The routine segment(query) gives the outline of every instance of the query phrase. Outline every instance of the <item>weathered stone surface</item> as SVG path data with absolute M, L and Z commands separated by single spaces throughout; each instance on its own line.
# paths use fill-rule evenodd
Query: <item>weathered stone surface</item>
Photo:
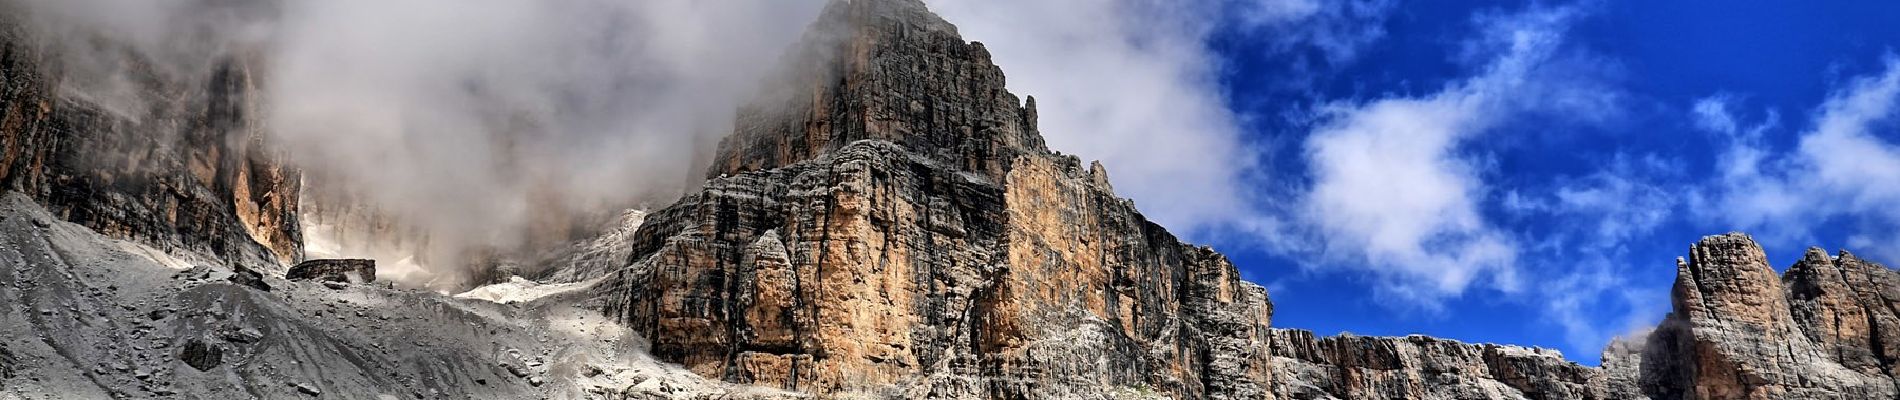
M 1804 332 L 1829 359 L 1862 374 L 1900 377 L 1900 316 L 1896 315 L 1896 306 L 1900 306 L 1900 273 L 1875 263 L 1862 260 L 1845 251 L 1832 258 L 1819 248 L 1810 248 L 1803 259 L 1788 270 L 1782 279 L 1787 288 L 1793 316 Z
M 1706 237 L 1691 248 L 1690 258 L 1678 261 L 1678 277 L 1672 293 L 1673 312 L 1638 345 L 1631 343 L 1614 344 L 1603 358 L 1610 377 L 1605 386 L 1640 390 L 1642 395 L 1659 399 L 1694 398 L 1745 399 L 1815 398 L 1892 398 L 1899 395 L 1879 346 L 1879 314 L 1893 312 L 1884 294 L 1900 290 L 1893 280 L 1894 271 L 1861 262 L 1846 254 L 1834 261 L 1815 248 L 1785 276 L 1777 276 L 1760 247 L 1744 234 L 1733 233 Z
M 155 68 L 129 48 L 112 55 L 125 61 L 123 66 L 94 66 L 113 70 L 132 94 L 92 92 L 83 88 L 87 77 L 66 76 L 47 40 L 38 40 L 14 19 L 22 14 L 9 12 L 0 17 L 0 186 L 25 193 L 53 210 L 62 218 L 119 238 L 134 239 L 164 248 L 197 252 L 229 260 L 285 265 L 301 258 L 300 235 L 296 217 L 300 173 L 277 162 L 278 155 L 266 148 L 257 114 L 257 84 L 253 79 L 252 58 L 228 54 L 203 71 L 178 72 Z M 13 4 L 4 4 L 0 11 L 19 11 Z M 113 51 L 112 43 L 100 43 L 104 51 Z
M 1711 236 L 1680 265 L 1674 314 L 1650 335 L 1617 342 L 1604 355 L 1604 369 L 1576 365 L 1552 351 L 1427 338 L 1314 337 L 1308 332 L 1269 329 L 1271 306 L 1262 288 L 1242 281 L 1219 253 L 1181 243 L 1113 193 L 1104 168 L 1046 150 L 1036 130 L 1033 98 L 1019 105 L 979 44 L 963 42 L 951 27 L 911 0 L 833 2 L 791 56 L 778 88 L 742 110 L 735 133 L 721 144 L 705 189 L 651 215 L 631 240 L 628 264 L 594 289 L 596 305 L 651 337 L 655 354 L 711 377 L 822 394 L 863 393 L 902 398 L 1096 398 L 1143 392 L 1178 398 L 1451 398 L 1516 399 L 1891 397 L 1892 340 L 1892 271 L 1850 261 L 1807 260 L 1783 285 L 1753 242 L 1740 235 Z
M 650 338 L 656 357 L 681 363 L 706 376 L 817 393 L 863 392 L 898 397 L 1100 397 L 1115 389 L 1139 387 L 1188 398 L 1257 398 L 1266 395 L 1266 324 L 1271 311 L 1264 289 L 1241 280 L 1233 266 L 1215 251 L 1183 244 L 1108 190 L 1104 170 L 1046 150 L 1034 129 L 1034 109 L 1003 89 L 1002 75 L 980 45 L 962 41 L 951 27 L 914 0 L 834 2 L 788 61 L 787 92 L 770 94 L 743 110 L 735 134 L 723 142 L 704 189 L 648 216 L 632 241 L 632 264 L 596 288 L 601 306 Z
M 546 313 L 583 301 L 631 329 L 603 321 L 572 334 L 551 319 L 517 320 L 523 306 L 475 306 L 429 294 L 360 287 L 340 292 L 295 285 L 264 293 L 208 282 L 209 266 L 183 274 L 184 289 L 158 287 L 170 267 L 77 233 L 11 193 L 5 207 L 28 220 L 0 220 L 7 246 L 0 297 L 15 305 L 0 332 L 18 340 L 0 341 L 0 380 L 81 385 L 80 397 L 110 397 L 107 388 L 148 387 L 153 395 L 284 397 L 296 393 L 366 398 L 405 386 L 414 397 L 589 397 L 714 398 L 747 393 L 687 375 L 601 367 L 588 357 L 634 349 L 617 340 L 645 336 L 653 354 L 703 376 L 827 396 L 900 398 L 1473 399 L 1895 398 L 1900 354 L 1900 274 L 1844 252 L 1832 257 L 1817 249 L 1779 276 L 1753 241 L 1738 233 L 1705 238 L 1679 263 L 1671 314 L 1650 333 L 1611 344 L 1599 369 L 1572 364 L 1553 351 L 1415 337 L 1319 337 L 1305 331 L 1270 329 L 1272 305 L 1264 288 L 1242 281 L 1231 262 L 1211 248 L 1186 245 L 1113 193 L 1104 167 L 1047 150 L 1037 132 L 1035 100 L 1015 97 L 981 45 L 967 42 L 915 0 L 835 1 L 790 57 L 773 90 L 742 109 L 735 132 L 719 148 L 704 188 L 649 216 L 629 214 L 598 239 L 554 256 L 560 268 L 518 272 L 588 288 L 531 302 L 525 312 Z M 251 58 L 221 57 L 201 76 L 154 70 L 128 52 L 127 75 L 144 108 L 131 110 L 73 88 L 15 22 L 0 28 L 0 184 L 91 230 L 225 262 L 233 283 L 268 291 L 265 275 L 250 267 L 285 265 L 302 258 L 297 220 L 299 174 L 278 164 L 259 138 Z M 293 278 L 369 281 L 375 266 L 326 260 L 292 267 Z M 543 355 L 573 349 L 553 366 L 518 359 L 495 366 L 493 345 L 539 346 Z M 106 296 L 83 281 L 117 275 L 142 289 Z M 347 313 L 320 299 L 346 295 L 370 302 Z M 344 210 L 374 233 L 386 215 Z M 151 346 L 120 347 L 122 332 L 138 332 Z M 124 305 L 146 299 L 173 303 L 144 313 Z M 145 359 L 171 364 L 174 357 L 193 368 L 158 372 Z M 393 303 L 417 318 L 375 314 Z M 154 379 L 177 379 L 177 387 L 151 387 Z M 136 362 L 127 367 L 98 365 L 104 359 Z M 752 397 L 794 397 L 770 390 Z
M 1616 398 L 1606 395 L 1595 383 L 1600 371 L 1564 360 L 1560 354 L 1551 350 L 1485 344 L 1476 345 L 1415 335 L 1401 338 L 1345 335 L 1318 339 L 1309 331 L 1276 329 L 1272 331 L 1273 393 L 1278 398 L 1425 399 L 1500 399 L 1523 398 L 1554 399 L 1593 399 Z
M 230 276 L 227 279 L 229 282 L 262 291 L 268 291 L 272 290 L 271 286 L 266 282 L 262 273 L 242 266 L 235 266 Z M 153 316 L 160 315 L 155 311 Z M 160 318 L 151 318 L 155 320 Z
M 200 371 L 205 371 L 218 366 L 223 362 L 223 350 L 215 345 L 201 340 L 194 339 L 186 342 L 180 349 L 178 357 L 186 364 Z
M 887 140 L 949 169 L 972 172 L 999 182 L 1017 155 L 1044 153 L 1042 138 L 1036 132 L 1033 98 L 1026 105 L 1005 89 L 1003 74 L 980 43 L 965 42 L 951 25 L 912 0 L 832 2 L 783 62 L 778 79 L 765 86 L 769 91 L 741 109 L 734 133 L 722 140 L 709 172 L 709 177 L 782 167 L 821 156 L 861 140 Z
M 376 281 L 376 266 L 374 260 L 364 259 L 318 259 L 304 261 L 290 268 L 286 273 L 285 278 L 291 280 L 313 280 L 333 282 L 366 283 Z

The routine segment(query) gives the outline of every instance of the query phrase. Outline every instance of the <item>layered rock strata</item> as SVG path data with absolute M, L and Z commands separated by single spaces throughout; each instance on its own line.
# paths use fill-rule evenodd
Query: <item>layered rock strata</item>
M 1310 332 L 1270 329 L 1271 304 L 1262 288 L 1240 280 L 1233 266 L 1211 249 L 1183 244 L 1112 193 L 1104 169 L 1046 149 L 1036 130 L 1033 98 L 1018 102 L 980 44 L 967 42 L 915 0 L 834 2 L 787 59 L 785 70 L 764 96 L 741 111 L 735 132 L 721 143 L 704 189 L 652 214 L 628 240 L 629 264 L 594 287 L 594 304 L 650 337 L 655 355 L 710 377 L 819 394 L 866 393 L 903 398 L 1099 398 L 1144 393 L 1177 398 L 1665 398 L 1890 397 L 1889 361 L 1880 311 L 1892 271 L 1847 257 L 1804 261 L 1787 278 L 1778 278 L 1752 242 L 1739 235 L 1716 236 L 1697 244 L 1680 271 L 1674 313 L 1653 335 L 1612 345 L 1601 368 L 1579 366 L 1546 349 L 1470 344 L 1432 338 L 1314 337 Z M 1830 282 L 1813 271 L 1848 271 Z
M 582 397 L 839 397 L 933 398 L 1432 399 L 1667 399 L 1894 398 L 1900 395 L 1900 274 L 1844 251 L 1833 256 L 1816 249 L 1778 275 L 1758 245 L 1740 233 L 1705 237 L 1678 264 L 1671 313 L 1652 333 L 1612 343 L 1600 368 L 1580 366 L 1551 351 L 1422 337 L 1317 337 L 1310 332 L 1269 328 L 1273 304 L 1219 253 L 1183 243 L 1113 193 L 1104 168 L 1048 150 L 1037 132 L 1035 101 L 1014 96 L 982 45 L 968 42 L 916 0 L 835 1 L 793 52 L 768 92 L 741 110 L 735 132 L 720 145 L 704 188 L 653 214 L 628 213 L 598 238 L 552 257 L 562 268 L 532 270 L 535 277 L 571 285 L 507 306 L 364 285 L 330 288 L 276 279 L 275 269 L 303 258 L 297 221 L 298 173 L 273 161 L 255 117 L 258 92 L 249 57 L 222 57 L 203 72 L 160 71 L 126 50 L 124 76 L 137 99 L 112 99 L 74 83 L 45 48 L 0 13 L 0 185 L 0 199 L 0 338 L 0 395 L 27 397 L 276 397 L 303 396 L 457 398 Z M 712 383 L 645 359 L 638 345 L 701 376 L 784 389 L 789 392 Z M 575 302 L 606 312 L 612 322 L 568 307 Z M 382 215 L 343 212 L 373 228 Z M 93 231 L 158 247 L 116 242 Z
M 1835 258 L 1814 247 L 1785 274 L 1777 276 L 1760 247 L 1744 234 L 1708 236 L 1693 247 L 1689 258 L 1678 260 L 1678 277 L 1672 292 L 1673 312 L 1651 333 L 1636 343 L 1615 344 L 1604 355 L 1605 368 L 1626 382 L 1617 383 L 1650 398 L 1778 399 L 1783 398 L 1896 398 L 1893 340 L 1900 332 L 1894 306 L 1900 303 L 1900 277 L 1894 270 L 1858 259 L 1844 250 Z
M 1271 307 L 1262 288 L 1242 281 L 1227 259 L 1209 249 L 1184 244 L 1109 191 L 1104 170 L 1047 150 L 1035 130 L 1035 106 L 1006 91 L 1002 75 L 982 45 L 961 40 L 954 29 L 913 0 L 833 2 L 790 56 L 775 90 L 742 110 L 735 133 L 721 143 L 706 187 L 649 216 L 632 240 L 631 265 L 597 287 L 601 306 L 650 338 L 655 356 L 683 364 L 706 376 L 816 393 L 866 392 L 901 397 L 996 397 L 1097 396 L 1118 387 L 1140 387 L 1185 398 L 1255 398 L 1266 395 L 1266 332 Z
M 1599 370 L 1564 360 L 1562 355 L 1552 350 L 1485 344 L 1466 344 L 1455 341 L 1415 335 L 1401 338 L 1345 335 L 1318 339 L 1309 331 L 1274 329 L 1271 342 L 1273 370 L 1269 380 L 1275 398 L 1298 399 L 1331 398 L 1366 399 L 1618 399 L 1602 384 Z
M 123 66 L 108 67 L 122 90 L 105 92 L 86 86 L 88 77 L 64 76 L 63 62 L 84 62 L 58 59 L 51 40 L 38 40 L 14 18 L 25 18 L 13 4 L 0 4 L 0 44 L 0 186 L 27 194 L 63 218 L 116 237 L 135 239 L 165 248 L 211 255 L 219 259 L 283 266 L 302 258 L 296 211 L 300 173 L 278 162 L 279 157 L 265 146 L 257 114 L 258 90 L 248 58 L 232 54 L 212 62 L 209 70 L 180 72 L 158 69 L 133 50 L 99 45 Z

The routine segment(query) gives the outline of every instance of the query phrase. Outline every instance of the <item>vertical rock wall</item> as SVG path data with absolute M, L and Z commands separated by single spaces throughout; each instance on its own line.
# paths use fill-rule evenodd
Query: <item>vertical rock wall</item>
M 1034 106 L 1005 91 L 1003 77 L 981 45 L 967 42 L 915 0 L 834 2 L 787 60 L 788 68 L 766 95 L 741 111 L 736 132 L 721 143 L 705 189 L 649 216 L 633 240 L 631 265 L 597 288 L 602 306 L 651 338 L 655 354 L 709 376 L 817 393 L 864 392 L 903 397 L 997 397 L 1096 396 L 1118 388 L 1142 388 L 1192 398 L 1256 398 L 1264 395 L 1266 324 L 1271 311 L 1264 289 L 1241 280 L 1231 263 L 1215 252 L 1182 243 L 1109 191 L 1103 170 L 1046 150 L 1035 130 Z
M 1784 275 L 1776 275 L 1760 247 L 1746 235 L 1733 233 L 1705 238 L 1692 247 L 1690 258 L 1678 261 L 1678 277 L 1672 293 L 1673 311 L 1649 336 L 1612 345 L 1603 358 L 1608 375 L 1619 377 L 1623 390 L 1658 399 L 1696 398 L 1725 399 L 1847 398 L 1893 398 L 1897 397 L 1891 342 L 1900 332 L 1894 312 L 1900 279 L 1894 270 L 1863 261 L 1844 251 L 1835 259 L 1814 248 Z
M 113 68 L 132 98 L 105 98 L 78 88 L 57 72 L 60 61 L 50 46 L 10 19 L 21 15 L 0 18 L 0 69 L 0 182 L 6 189 L 23 192 L 66 219 L 116 237 L 134 239 L 167 248 L 196 252 L 232 261 L 282 265 L 302 258 L 296 211 L 300 173 L 278 162 L 279 157 L 265 146 L 257 115 L 258 89 L 250 59 L 238 55 L 219 59 L 199 75 L 180 76 L 153 68 L 128 48 L 114 56 L 125 63 Z
M 786 61 L 786 70 L 762 97 L 741 111 L 735 131 L 716 152 L 705 189 L 651 215 L 633 237 L 627 265 L 593 288 L 595 304 L 651 338 L 654 353 L 710 377 L 821 394 L 865 393 L 896 398 L 1095 398 L 1143 393 L 1174 398 L 1560 399 L 1685 398 L 1893 398 L 1897 279 L 1892 270 L 1853 258 L 1812 255 L 1785 276 L 1776 275 L 1757 246 L 1741 234 L 1705 238 L 1680 265 L 1673 312 L 1652 334 L 1615 343 L 1604 355 L 1603 369 L 1577 365 L 1553 351 L 1428 338 L 1316 337 L 1309 332 L 1269 329 L 1272 308 L 1263 289 L 1240 279 L 1235 268 L 1217 252 L 1182 243 L 1113 193 L 1103 168 L 1046 149 L 1036 131 L 1034 99 L 1018 102 L 980 44 L 967 43 L 916 0 L 834 1 Z

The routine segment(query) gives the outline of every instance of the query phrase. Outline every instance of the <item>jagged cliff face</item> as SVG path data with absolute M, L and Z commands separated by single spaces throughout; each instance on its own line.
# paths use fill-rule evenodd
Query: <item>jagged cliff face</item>
M 711 377 L 814 393 L 860 392 L 907 398 L 1086 398 L 1145 393 L 1180 398 L 1429 398 L 1605 397 L 1593 383 L 1598 371 L 1537 350 L 1417 338 L 1315 338 L 1308 332 L 1269 329 L 1271 306 L 1264 288 L 1242 281 L 1227 259 L 1210 249 L 1182 243 L 1113 193 L 1104 168 L 1047 150 L 1036 131 L 1034 100 L 1018 101 L 980 44 L 968 43 L 915 0 L 835 2 L 791 55 L 777 88 L 741 112 L 736 133 L 722 142 L 705 189 L 651 215 L 631 241 L 631 265 L 595 288 L 602 307 L 650 337 L 655 354 Z
M 110 99 L 75 89 L 59 71 L 63 71 L 44 40 L 36 40 L 17 22 L 0 16 L 0 166 L 0 182 L 8 189 L 25 193 L 66 219 L 116 237 L 136 239 L 166 248 L 261 265 L 282 265 L 302 258 L 296 212 L 299 189 L 299 172 L 284 166 L 264 144 L 262 130 L 256 118 L 258 90 L 249 58 L 231 55 L 212 64 L 212 69 L 193 76 L 174 76 L 145 64 L 135 52 L 125 48 L 123 73 L 136 99 Z
M 359 397 L 399 394 L 427 398 L 790 396 L 782 392 L 708 383 L 667 366 L 649 365 L 636 344 L 643 337 L 653 355 L 705 377 L 823 396 L 909 398 L 1454 399 L 1677 399 L 1894 398 L 1900 395 L 1900 273 L 1844 252 L 1833 257 L 1817 249 L 1778 276 L 1754 241 L 1739 233 L 1705 238 L 1679 264 L 1672 312 L 1652 333 L 1611 344 L 1599 369 L 1577 365 L 1548 350 L 1413 337 L 1315 336 L 1312 332 L 1270 328 L 1272 306 L 1264 289 L 1240 279 L 1234 266 L 1215 250 L 1184 244 L 1112 192 L 1105 168 L 1048 150 L 1037 132 L 1034 100 L 1011 95 L 987 52 L 913 0 L 833 1 L 762 97 L 740 110 L 736 131 L 717 149 L 704 188 L 650 214 L 625 212 L 599 235 L 512 272 L 558 286 L 513 307 L 361 285 L 319 286 L 260 276 L 274 291 L 227 282 L 234 266 L 263 269 L 302 259 L 297 171 L 282 166 L 261 140 L 253 59 L 234 55 L 191 77 L 131 65 L 140 110 L 66 86 L 57 61 L 0 15 L 0 180 L 11 193 L 0 197 L 0 345 L 0 393 L 212 397 L 314 394 Z M 389 217 L 333 200 L 320 226 L 367 228 L 342 240 L 405 235 L 378 225 Z M 566 240 L 569 221 L 549 221 L 550 240 Z M 89 230 L 160 247 L 156 250 L 95 237 Z M 427 245 L 421 242 L 364 242 L 402 250 Z M 569 308 L 577 303 L 605 312 L 611 322 Z M 181 261 L 160 253 L 203 256 Z
M 823 156 L 860 140 L 890 141 L 907 151 L 943 164 L 941 169 L 974 173 L 1000 183 L 1017 156 L 1036 156 L 1047 152 L 1036 128 L 1033 99 L 1026 105 L 1005 89 L 1004 76 L 981 44 L 964 42 L 952 26 L 913 0 L 833 2 L 782 63 L 776 79 L 766 85 L 763 95 L 740 110 L 735 133 L 720 141 L 709 176 L 782 167 Z
M 1653 333 L 1639 342 L 1614 344 L 1604 355 L 1606 370 L 1642 394 L 1657 399 L 1696 398 L 1749 399 L 1814 398 L 1893 398 L 1898 395 L 1895 386 L 1895 338 L 1900 338 L 1900 317 L 1896 317 L 1894 305 L 1900 305 L 1900 275 L 1890 268 L 1861 260 L 1844 251 L 1832 258 L 1816 247 L 1779 278 L 1767 262 L 1762 249 L 1745 235 L 1730 234 L 1707 237 L 1693 247 L 1689 259 L 1678 261 L 1678 278 L 1672 293 L 1674 310 Z
M 593 304 L 649 337 L 655 354 L 709 377 L 820 394 L 866 393 L 898 398 L 1100 398 L 1104 397 L 1450 399 L 1892 398 L 1893 328 L 1894 271 L 1852 258 L 1811 257 L 1778 278 L 1753 242 L 1740 235 L 1715 236 L 1698 243 L 1680 271 L 1674 314 L 1649 336 L 1617 343 L 1605 352 L 1603 368 L 1582 367 L 1549 350 L 1465 343 L 1426 337 L 1316 337 L 1308 331 L 1270 329 L 1271 305 L 1263 288 L 1240 280 L 1233 265 L 1213 250 L 1184 244 L 1112 193 L 1104 169 L 1046 149 L 1036 130 L 1034 99 L 1018 102 L 980 44 L 962 42 L 953 28 L 911 0 L 834 2 L 790 56 L 775 88 L 741 111 L 736 132 L 721 143 L 704 189 L 652 214 L 629 241 L 628 265 L 593 286 Z M 570 282 L 591 274 L 568 272 Z
M 1309 331 L 1276 329 L 1271 341 L 1273 374 L 1268 378 L 1275 398 L 1300 399 L 1337 398 L 1360 399 L 1610 399 L 1630 397 L 1606 385 L 1599 370 L 1564 360 L 1556 351 L 1486 344 L 1475 345 L 1417 335 L 1400 338 L 1352 336 L 1317 338 Z
M 651 215 L 633 240 L 633 264 L 599 288 L 605 308 L 651 338 L 654 353 L 712 377 L 817 393 L 871 392 L 908 397 L 1036 397 L 1067 393 L 1094 396 L 1118 387 L 1146 387 L 1184 397 L 1260 397 L 1264 392 L 1266 337 L 1270 308 L 1264 289 L 1241 280 L 1228 260 L 1213 251 L 1183 244 L 1109 191 L 1103 170 L 1046 150 L 1034 129 L 1034 106 L 1005 91 L 1002 74 L 981 45 L 962 41 L 951 27 L 912 0 L 835 2 L 790 57 L 782 88 L 741 111 L 737 131 L 722 143 L 705 189 Z

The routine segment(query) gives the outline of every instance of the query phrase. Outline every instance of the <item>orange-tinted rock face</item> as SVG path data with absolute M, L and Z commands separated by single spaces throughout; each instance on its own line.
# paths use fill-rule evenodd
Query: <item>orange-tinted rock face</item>
M 1213 251 L 1183 244 L 1109 191 L 1103 171 L 1046 150 L 1034 130 L 1034 110 L 1003 89 L 1002 75 L 979 44 L 967 43 L 914 0 L 834 2 L 789 61 L 786 85 L 743 111 L 735 134 L 723 142 L 705 189 L 651 215 L 634 240 L 633 264 L 598 289 L 604 307 L 651 337 L 654 354 L 709 376 L 817 393 L 872 392 L 907 397 L 1041 397 L 1052 393 L 1097 394 L 1117 387 L 1147 387 L 1185 397 L 1263 397 L 1265 326 L 1271 312 L 1263 288 L 1242 281 L 1233 266 Z
M 0 27 L 0 125 L 0 178 L 8 190 L 22 191 L 66 219 L 113 236 L 144 241 L 161 247 L 192 251 L 234 261 L 284 265 L 301 258 L 301 236 L 296 220 L 299 173 L 285 166 L 262 144 L 262 132 L 254 119 L 257 89 L 245 58 L 227 58 L 211 64 L 213 69 L 191 76 L 172 76 L 142 64 L 136 54 L 126 50 L 127 63 L 120 71 L 138 94 L 132 99 L 102 99 L 68 87 L 65 76 L 52 72 L 50 51 L 17 24 L 7 23 Z M 125 102 L 146 109 L 123 109 Z
M 784 61 L 780 71 L 761 96 L 741 109 L 734 133 L 721 141 L 708 176 L 776 168 L 815 158 L 863 139 L 893 142 L 915 154 L 939 162 L 941 168 L 972 172 L 999 182 L 1016 154 L 1045 152 L 1042 139 L 1036 132 L 1033 99 L 1027 107 L 1005 88 L 1004 75 L 981 44 L 962 41 L 954 27 L 911 0 L 833 2 Z
M 721 142 L 704 189 L 650 216 L 632 239 L 627 265 L 593 288 L 593 302 L 651 339 L 653 353 L 709 377 L 821 394 L 865 393 L 894 398 L 1098 398 L 1129 391 L 1178 398 L 1353 398 L 1384 399 L 1892 397 L 1892 333 L 1892 271 L 1851 260 L 1810 261 L 1786 278 L 1775 275 L 1758 247 L 1742 235 L 1704 239 L 1680 267 L 1673 315 L 1648 337 L 1619 343 L 1604 355 L 1604 369 L 1579 366 L 1552 351 L 1428 338 L 1314 337 L 1310 332 L 1269 329 L 1272 308 L 1264 289 L 1240 279 L 1234 266 L 1213 250 L 1184 244 L 1113 193 L 1104 168 L 1046 150 L 1036 130 L 1034 100 L 1018 102 L 980 44 L 966 43 L 915 0 L 834 1 L 787 61 L 786 71 L 765 95 L 741 111 L 735 133 Z
M 1842 250 L 1837 257 L 1831 257 L 1819 248 L 1811 248 L 1803 259 L 1788 270 L 1782 279 L 1787 288 L 1794 318 L 1826 357 L 1850 369 L 1866 374 L 1900 377 L 1900 316 L 1896 315 L 1896 306 L 1900 306 L 1900 273 L 1875 263 L 1863 260 Z
M 1634 386 L 1628 390 L 1653 398 L 1776 399 L 1785 398 L 1893 398 L 1896 394 L 1892 357 L 1884 356 L 1877 338 L 1894 328 L 1890 300 L 1900 288 L 1891 269 L 1862 262 L 1845 253 L 1837 260 L 1815 249 L 1781 277 L 1774 272 L 1760 247 L 1744 234 L 1735 233 L 1706 237 L 1692 248 L 1690 258 L 1678 262 L 1678 277 L 1672 294 L 1674 309 L 1655 331 L 1636 342 L 1617 345 L 1605 354 L 1607 373 Z

